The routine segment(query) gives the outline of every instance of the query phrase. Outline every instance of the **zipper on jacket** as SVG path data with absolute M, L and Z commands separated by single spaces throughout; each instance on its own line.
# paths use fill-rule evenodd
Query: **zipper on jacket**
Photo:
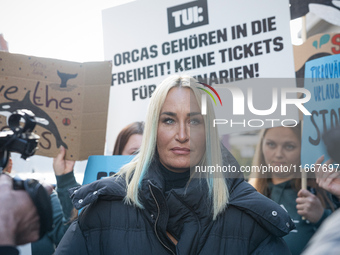
M 158 203 L 154 195 L 150 185 L 149 184 L 149 189 L 154 200 L 155 200 L 157 207 L 157 211 L 158 209 L 157 215 L 154 226 L 154 230 L 157 237 L 161 244 L 173 254 L 175 255 L 175 253 L 167 246 L 162 242 L 157 232 L 157 222 L 159 218 L 160 214 L 160 208 Z

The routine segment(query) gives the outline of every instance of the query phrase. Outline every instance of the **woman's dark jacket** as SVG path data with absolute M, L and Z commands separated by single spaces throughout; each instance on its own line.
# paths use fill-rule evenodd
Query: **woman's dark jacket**
M 212 208 L 208 198 L 208 188 L 205 180 L 192 179 L 187 187 L 172 190 L 164 193 L 164 181 L 159 169 L 159 162 L 153 162 L 141 184 L 140 199 L 145 208 L 141 209 L 125 204 L 123 200 L 126 194 L 126 187 L 125 180 L 120 177 L 102 179 L 90 184 L 72 190 L 72 199 L 77 210 L 88 204 L 81 213 L 78 220 L 72 223 L 57 249 L 55 254 L 85 255 L 116 254 L 207 254 L 211 255 L 224 254 L 290 254 L 289 250 L 281 237 L 289 233 L 295 226 L 285 210 L 277 204 L 259 193 L 250 185 L 241 178 L 235 178 L 227 179 L 230 194 L 229 203 L 225 211 L 219 215 L 215 221 L 212 220 Z M 178 244 L 174 245 L 168 237 L 166 231 L 178 240 Z

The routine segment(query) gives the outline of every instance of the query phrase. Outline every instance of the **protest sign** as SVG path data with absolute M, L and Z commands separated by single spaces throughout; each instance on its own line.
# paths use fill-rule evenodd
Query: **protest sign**
M 309 116 L 304 116 L 302 143 L 301 162 L 303 167 L 307 164 L 314 164 L 316 160 L 322 155 L 325 155 L 325 160 L 329 159 L 325 146 L 322 140 L 323 133 L 331 128 L 339 125 L 340 115 L 340 55 L 333 55 L 306 62 L 305 74 L 306 78 L 305 83 L 305 88 L 309 90 L 312 95 L 310 101 L 304 105 L 312 114 Z
M 83 183 L 82 184 L 84 185 L 100 179 L 103 178 L 111 176 L 119 171 L 122 166 L 130 162 L 134 156 L 130 156 L 116 155 L 110 156 L 92 155 L 94 156 L 89 156 L 84 175 Z
M 297 80 L 297 87 L 304 87 L 305 69 L 305 63 L 308 61 L 319 58 L 335 54 L 340 54 L 340 33 L 332 33 L 330 34 L 318 34 L 313 36 L 309 38 L 301 45 L 294 45 L 293 47 L 294 55 L 295 69 Z
M 111 60 L 113 64 L 107 136 L 107 154 L 112 153 L 115 138 L 121 129 L 131 122 L 144 120 L 147 106 L 150 97 L 158 84 L 170 74 L 183 73 L 199 78 L 206 78 L 212 81 L 211 85 L 253 78 L 295 78 L 294 64 L 289 25 L 290 20 L 289 1 L 273 1 L 267 0 L 253 1 L 249 0 L 231 1 L 208 0 L 192 1 L 175 0 L 153 1 L 138 1 L 108 9 L 103 11 L 103 26 L 105 59 Z
M 79 63 L 0 52 L 0 129 L 6 128 L 7 122 L 7 117 L 14 111 L 18 109 L 28 109 L 34 113 L 38 121 L 34 132 L 40 136 L 37 154 L 55 158 L 61 145 L 67 148 L 67 159 L 78 160 L 85 160 L 89 155 L 98 154 L 103 154 L 105 141 L 107 114 L 111 76 L 111 62 Z

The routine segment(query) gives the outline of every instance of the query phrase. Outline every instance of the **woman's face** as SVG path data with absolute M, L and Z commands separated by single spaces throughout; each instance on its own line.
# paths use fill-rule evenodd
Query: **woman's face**
M 300 164 L 301 141 L 299 139 L 292 129 L 287 127 L 276 127 L 268 130 L 265 135 L 263 140 L 262 149 L 264 155 L 265 163 L 272 166 L 286 166 L 291 169 L 295 166 Z
M 138 134 L 133 134 L 135 135 L 131 135 L 122 152 L 122 155 L 131 155 L 135 154 L 137 150 L 139 150 L 140 147 L 142 142 L 142 135 Z
M 205 129 L 203 117 L 197 102 L 191 89 L 174 87 L 168 93 L 160 113 L 157 134 L 157 149 L 159 156 L 160 162 L 168 169 L 175 172 L 182 172 L 187 171 L 190 167 L 199 163 L 205 152 Z

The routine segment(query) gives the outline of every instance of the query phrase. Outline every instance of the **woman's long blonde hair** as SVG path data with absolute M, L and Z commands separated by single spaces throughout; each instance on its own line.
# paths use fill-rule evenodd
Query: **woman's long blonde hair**
M 153 94 L 148 107 L 145 124 L 145 128 L 141 146 L 139 152 L 131 162 L 123 167 L 117 174 L 125 178 L 127 185 L 127 194 L 125 198 L 125 202 L 136 206 L 140 208 L 144 208 L 139 199 L 139 189 L 142 181 L 149 168 L 152 161 L 156 155 L 156 140 L 160 113 L 165 100 L 170 89 L 174 87 L 180 87 L 187 88 L 192 90 L 200 108 L 201 106 L 201 97 L 203 92 L 195 87 L 203 87 L 195 79 L 189 76 L 172 75 L 163 81 L 156 89 Z M 222 166 L 222 159 L 221 148 L 217 128 L 213 128 L 213 120 L 215 116 L 210 100 L 207 100 L 207 114 L 203 116 L 205 124 L 206 142 L 205 154 L 198 165 L 203 166 L 214 166 L 218 165 Z M 216 219 L 217 215 L 225 209 L 229 199 L 229 194 L 227 184 L 225 178 L 222 173 L 216 173 L 212 174 L 206 173 L 201 173 L 199 177 L 205 178 L 209 188 L 209 196 L 213 205 L 212 211 L 213 219 Z M 190 181 L 193 176 L 190 176 Z

